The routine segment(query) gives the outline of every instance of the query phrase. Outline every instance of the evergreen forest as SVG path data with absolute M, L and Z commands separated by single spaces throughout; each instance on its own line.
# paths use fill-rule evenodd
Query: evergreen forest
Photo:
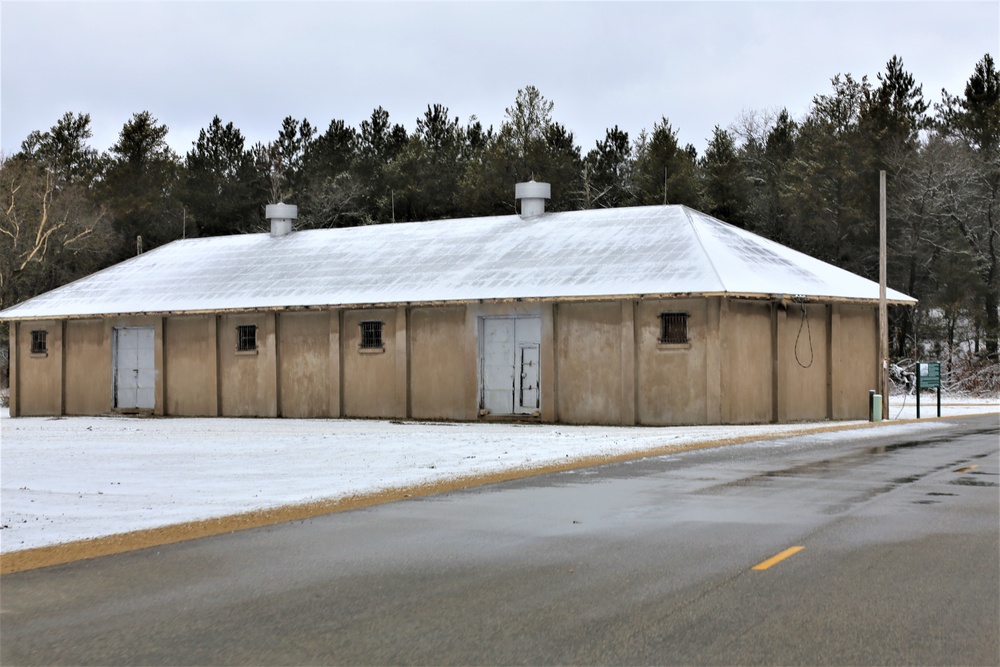
M 514 184 L 533 178 L 553 185 L 549 211 L 680 203 L 876 281 L 878 277 L 879 171 L 888 172 L 888 285 L 920 300 L 918 307 L 891 309 L 890 351 L 896 371 L 904 374 L 918 360 L 943 360 L 951 390 L 997 394 L 1000 386 L 1000 75 L 989 53 L 972 65 L 963 91 L 941 91 L 940 102 L 931 104 L 900 58 L 894 56 L 874 79 L 837 73 L 800 118 L 783 109 L 745 112 L 725 126 L 717 124 L 702 154 L 680 140 L 666 114 L 634 137 L 614 126 L 591 148 L 577 146 L 572 130 L 555 120 L 555 104 L 532 85 L 518 91 L 499 127 L 484 127 L 474 116 L 464 123 L 441 104 L 429 104 L 410 133 L 380 106 L 356 128 L 334 118 L 325 126 L 287 116 L 272 142 L 249 145 L 238 127 L 216 116 L 210 120 L 184 156 L 167 146 L 168 127 L 147 110 L 133 114 L 107 152 L 93 149 L 89 113 L 68 111 L 49 128 L 32 131 L 15 154 L 0 156 L 4 204 L 0 230 L 0 309 L 176 239 L 265 231 L 264 205 L 281 201 L 299 206 L 298 228 L 327 228 L 515 213 Z

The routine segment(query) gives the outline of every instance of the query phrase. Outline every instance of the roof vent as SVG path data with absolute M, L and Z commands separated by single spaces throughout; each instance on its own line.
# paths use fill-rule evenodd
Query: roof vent
M 542 215 L 545 211 L 545 200 L 551 199 L 551 186 L 547 183 L 540 183 L 533 180 L 525 183 L 519 183 L 515 185 L 515 199 L 521 201 L 521 212 L 520 214 L 522 218 L 530 218 Z
M 272 237 L 280 237 L 289 234 L 292 230 L 292 223 L 297 217 L 297 206 L 280 203 L 266 205 L 265 216 L 270 222 L 271 229 L 270 232 Z

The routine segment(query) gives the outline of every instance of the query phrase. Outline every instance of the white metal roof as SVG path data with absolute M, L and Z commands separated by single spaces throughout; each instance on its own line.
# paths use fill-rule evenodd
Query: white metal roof
M 685 294 L 770 295 L 877 301 L 878 284 L 683 206 L 656 206 L 549 213 L 525 220 L 515 215 L 295 232 L 278 238 L 263 233 L 176 241 L 0 312 L 2 319 L 31 319 L 100 315 L 510 299 Z M 886 297 L 893 303 L 915 303 L 915 299 L 890 289 Z

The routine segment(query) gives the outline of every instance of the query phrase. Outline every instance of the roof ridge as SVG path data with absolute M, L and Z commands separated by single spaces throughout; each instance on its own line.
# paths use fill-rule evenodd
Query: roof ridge
M 691 216 L 692 209 L 685 205 L 680 205 L 683 211 L 698 243 L 706 259 L 721 287 L 723 292 L 728 292 L 729 290 L 714 262 L 710 253 L 703 243 L 698 226 L 694 222 L 692 214 Z

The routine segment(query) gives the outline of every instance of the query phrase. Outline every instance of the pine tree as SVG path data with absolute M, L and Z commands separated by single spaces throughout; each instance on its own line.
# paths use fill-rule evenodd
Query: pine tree
M 388 180 L 390 166 L 403 150 L 408 139 L 407 132 L 401 124 L 391 124 L 388 112 L 380 106 L 374 110 L 370 118 L 362 122 L 360 128 L 358 148 L 358 158 L 354 166 L 355 173 L 365 188 L 366 196 L 366 210 L 371 220 L 378 222 L 390 222 L 392 218 L 393 196 Z
M 872 145 L 860 127 L 863 104 L 871 86 L 866 77 L 856 80 L 848 73 L 832 78 L 833 93 L 815 96 L 809 113 L 800 125 L 790 187 L 792 194 L 790 201 L 797 223 L 789 235 L 792 246 L 818 258 L 869 278 L 878 279 L 877 247 L 877 224 L 878 198 L 878 172 L 873 161 Z
M 393 194 L 394 219 L 398 221 L 416 221 L 460 217 L 461 213 L 457 207 L 460 179 L 466 165 L 465 156 L 469 153 L 463 146 L 466 134 L 457 117 L 451 118 L 446 106 L 430 104 L 423 116 L 417 119 L 415 131 L 398 157 L 390 168 L 389 179 Z
M 681 204 L 697 209 L 701 202 L 697 178 L 696 151 L 689 145 L 683 148 L 679 145 L 677 132 L 664 116 L 660 121 L 654 124 L 652 134 L 641 133 L 635 144 L 634 189 L 635 202 L 640 205 Z
M 92 137 L 90 114 L 66 112 L 51 129 L 45 132 L 32 131 L 22 143 L 21 150 L 24 155 L 44 165 L 56 177 L 58 184 L 80 184 L 88 188 L 98 175 L 100 166 L 98 152 L 87 143 Z
M 704 185 L 704 209 L 706 213 L 742 228 L 747 226 L 748 195 L 746 174 L 733 135 L 728 131 L 716 126 L 701 163 Z
M 342 120 L 336 118 L 329 125 L 327 130 L 308 144 L 304 153 L 300 201 L 299 224 L 303 227 L 320 228 L 350 226 L 369 223 L 372 219 L 365 207 L 368 191 L 354 168 L 359 160 L 359 137 L 357 131 Z
M 596 142 L 596 146 L 584 158 L 584 208 L 600 208 L 625 206 L 632 203 L 633 197 L 632 171 L 634 163 L 631 144 L 627 132 L 622 132 L 617 125 L 612 129 L 607 129 L 605 139 Z
M 884 166 L 888 154 L 904 150 L 914 150 L 918 141 L 918 133 L 927 126 L 926 112 L 930 105 L 923 99 L 922 86 L 916 85 L 913 75 L 904 70 L 902 60 L 894 55 L 887 64 L 885 74 L 877 74 L 880 86 L 866 90 L 859 119 L 860 128 L 869 135 L 869 139 L 873 144 L 872 149 L 880 166 Z
M 224 125 L 219 117 L 215 116 L 207 129 L 202 129 L 190 152 L 186 154 L 183 187 L 179 196 L 185 208 L 184 235 L 214 236 L 254 230 L 261 219 L 261 208 L 252 156 L 246 148 L 243 134 L 229 122 Z
M 146 111 L 134 114 L 124 125 L 117 140 L 105 158 L 108 164 L 105 178 L 101 185 L 101 193 L 110 206 L 114 228 L 118 236 L 117 260 L 124 259 L 137 253 L 137 237 L 142 236 L 142 248 L 146 250 L 182 236 L 183 208 L 176 196 L 180 167 L 179 160 L 165 141 L 169 129 Z
M 518 91 L 513 107 L 505 109 L 505 119 L 496 135 L 486 133 L 487 139 L 478 159 L 472 160 L 461 181 L 460 202 L 469 215 L 486 215 L 507 214 L 515 212 L 514 184 L 534 180 L 548 182 L 552 185 L 552 197 L 546 208 L 556 211 L 577 208 L 581 189 L 582 159 L 572 133 L 552 119 L 554 103 L 548 100 L 532 85 Z

